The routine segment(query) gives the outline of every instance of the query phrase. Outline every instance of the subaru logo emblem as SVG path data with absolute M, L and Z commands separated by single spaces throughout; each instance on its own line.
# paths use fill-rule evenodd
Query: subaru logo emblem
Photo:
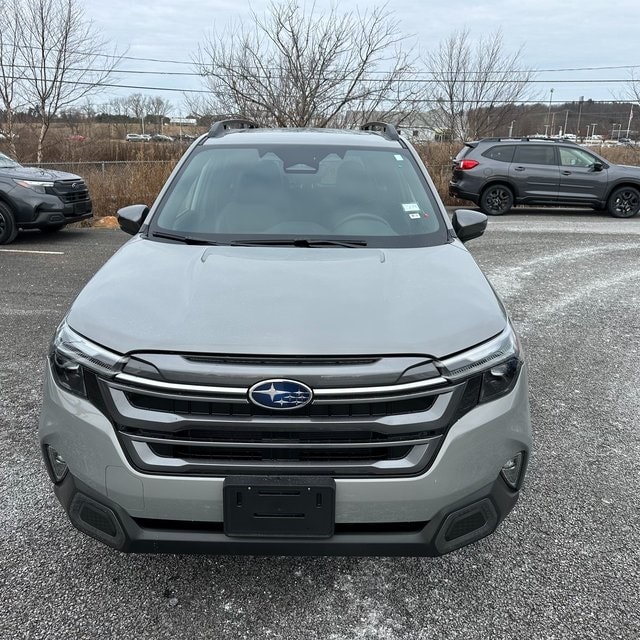
M 272 379 L 259 382 L 251 387 L 248 393 L 250 401 L 257 406 L 269 409 L 280 410 L 290 410 L 302 407 L 310 403 L 313 396 L 312 390 L 304 384 L 296 381 L 283 379 Z

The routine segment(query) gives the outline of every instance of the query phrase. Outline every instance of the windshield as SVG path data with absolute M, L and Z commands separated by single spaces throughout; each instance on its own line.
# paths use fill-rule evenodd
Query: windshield
M 161 201 L 150 226 L 151 235 L 168 238 L 179 236 L 222 243 L 240 243 L 273 245 L 290 243 L 299 246 L 334 246 L 343 241 L 339 246 L 373 246 L 380 247 L 433 245 L 446 242 L 446 230 L 433 195 L 408 150 L 298 144 L 294 145 L 236 146 L 203 146 L 191 155 Z
M 13 160 L 9 157 L 4 154 L 0 153 L 0 168 L 11 168 L 20 166 L 17 162 Z

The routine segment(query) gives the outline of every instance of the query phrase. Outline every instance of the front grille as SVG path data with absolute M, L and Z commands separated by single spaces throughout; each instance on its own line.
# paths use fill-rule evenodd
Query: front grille
M 376 448 L 361 446 L 356 449 L 342 448 L 337 443 L 328 443 L 324 449 L 307 448 L 301 444 L 288 448 L 274 448 L 267 446 L 259 448 L 246 448 L 240 445 L 227 448 L 219 448 L 214 446 L 204 447 L 194 447 L 187 444 L 179 445 L 169 445 L 153 443 L 149 445 L 150 450 L 157 456 L 171 459 L 176 458 L 195 461 L 200 460 L 235 461 L 250 461 L 263 463 L 295 462 L 299 463 L 320 462 L 350 463 L 359 462 L 377 462 L 385 460 L 398 460 L 404 458 L 411 451 L 412 445 Z
M 228 462 L 255 462 L 262 466 L 284 462 L 293 463 L 374 463 L 386 460 L 399 460 L 405 458 L 416 444 L 422 444 L 433 439 L 434 434 L 430 432 L 418 432 L 407 435 L 397 435 L 374 431 L 369 429 L 341 431 L 290 429 L 271 430 L 267 429 L 231 428 L 223 426 L 209 426 L 205 428 L 190 428 L 169 432 L 120 427 L 120 434 L 131 442 L 144 443 L 155 456 L 168 459 L 180 459 L 193 462 L 205 461 Z
M 81 203 L 89 200 L 89 194 L 88 189 L 84 181 L 80 180 L 74 180 L 70 181 L 56 181 L 50 190 L 53 194 L 58 196 L 64 203 Z
M 250 417 L 257 416 L 282 415 L 282 413 L 248 403 L 231 403 L 194 401 L 186 399 L 176 399 L 153 396 L 136 393 L 128 393 L 127 398 L 132 405 L 138 408 L 183 415 L 214 416 L 243 416 Z M 286 413 L 292 417 L 368 417 L 398 415 L 420 412 L 429 410 L 436 399 L 433 395 L 420 397 L 373 403 L 351 403 L 311 404 L 298 409 L 290 410 Z
M 149 355 L 139 357 L 151 361 L 160 375 L 153 378 L 140 377 L 137 373 L 120 373 L 112 380 L 97 380 L 97 386 L 87 385 L 113 420 L 120 442 L 132 465 L 142 473 L 209 476 L 240 474 L 277 475 L 281 474 L 349 476 L 414 475 L 423 472 L 433 460 L 463 396 L 465 383 L 452 385 L 439 376 L 421 380 L 403 378 L 403 372 L 425 361 L 418 356 L 391 356 L 384 358 L 264 358 L 193 355 Z M 290 378 L 311 385 L 315 396 L 311 403 L 301 408 L 282 411 L 256 406 L 248 400 L 248 388 L 256 383 L 255 376 L 280 377 L 289 372 Z M 182 378 L 170 372 L 182 370 Z M 185 381 L 187 374 L 192 375 L 193 382 Z

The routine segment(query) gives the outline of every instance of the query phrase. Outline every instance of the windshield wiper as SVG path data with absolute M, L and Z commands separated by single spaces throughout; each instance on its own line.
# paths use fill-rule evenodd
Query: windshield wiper
M 366 247 L 368 243 L 364 240 L 359 240 L 317 239 L 307 239 L 303 238 L 299 239 L 275 238 L 256 238 L 258 239 L 238 240 L 229 243 L 233 246 L 284 246 L 307 247 L 331 247 L 335 246 L 351 248 Z
M 222 244 L 211 240 L 183 235 L 160 232 L 152 232 L 151 235 L 158 238 L 167 239 L 176 241 L 191 245 L 217 245 Z

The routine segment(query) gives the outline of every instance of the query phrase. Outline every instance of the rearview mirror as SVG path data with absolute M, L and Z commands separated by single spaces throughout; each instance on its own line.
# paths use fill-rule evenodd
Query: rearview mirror
M 452 220 L 453 227 L 460 241 L 464 243 L 470 240 L 481 236 L 484 232 L 487 225 L 488 217 L 484 214 L 480 212 L 470 210 L 460 209 L 455 211 Z
M 597 161 L 596 160 L 593 164 L 593 168 L 595 172 L 597 172 L 602 171 L 604 166 L 601 162 Z
M 121 208 L 117 213 L 117 217 L 120 228 L 125 232 L 131 235 L 138 233 L 149 211 L 149 207 L 142 204 L 137 204 Z

